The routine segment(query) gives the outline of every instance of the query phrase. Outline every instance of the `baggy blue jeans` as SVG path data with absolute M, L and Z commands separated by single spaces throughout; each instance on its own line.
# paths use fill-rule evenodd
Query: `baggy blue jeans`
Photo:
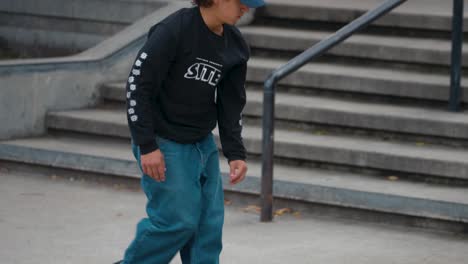
M 220 170 L 218 149 L 214 141 L 212 133 L 195 144 L 181 144 L 159 137 L 155 138 L 164 156 L 166 167 L 166 181 L 158 182 L 149 176 L 143 173 L 141 180 L 141 186 L 147 198 L 146 211 L 147 217 L 140 220 L 137 225 L 135 237 L 125 252 L 123 264 L 168 264 L 179 251 L 183 264 L 218 264 L 220 253 L 222 249 L 222 231 L 224 220 L 224 197 Z M 141 171 L 140 153 L 139 147 L 132 143 L 132 149 Z

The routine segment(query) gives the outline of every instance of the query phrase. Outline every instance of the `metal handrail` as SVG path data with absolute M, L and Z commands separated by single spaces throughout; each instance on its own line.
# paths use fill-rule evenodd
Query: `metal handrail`
M 294 58 L 287 63 L 276 70 L 268 77 L 264 84 L 263 134 L 262 163 L 261 196 L 261 215 L 260 219 L 263 223 L 271 221 L 273 217 L 272 213 L 273 205 L 273 162 L 274 140 L 274 115 L 275 93 L 275 87 L 278 82 L 285 77 L 298 69 L 315 58 L 321 55 L 333 47 L 342 42 L 357 31 L 363 28 L 375 20 L 386 14 L 408 0 L 388 0 L 376 8 L 364 14 L 342 28 L 334 34 L 321 41 Z
M 262 161 L 261 197 L 261 215 L 260 220 L 263 222 L 268 222 L 272 220 L 273 198 L 273 164 L 274 142 L 274 119 L 275 87 L 278 82 L 285 77 L 328 50 L 342 42 L 356 32 L 397 7 L 408 0 L 389 0 L 376 8 L 366 13 L 342 28 L 334 34 L 316 44 L 291 60 L 270 74 L 264 84 L 263 134 Z M 463 4 L 464 0 L 453 0 L 452 43 L 451 78 L 450 88 L 449 109 L 452 111 L 459 111 L 461 103 L 462 93 L 460 86 L 462 53 L 463 29 Z
M 463 33 L 463 20 L 464 4 L 464 0 L 454 0 L 453 5 L 452 32 L 452 44 L 451 67 L 451 83 L 449 105 L 449 110 L 454 111 L 459 111 L 460 109 L 462 97 L 462 90 L 460 86 L 461 72 L 462 51 Z

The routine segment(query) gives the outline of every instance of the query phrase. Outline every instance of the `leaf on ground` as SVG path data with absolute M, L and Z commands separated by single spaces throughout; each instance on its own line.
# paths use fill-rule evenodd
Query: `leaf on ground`
M 288 214 L 292 213 L 292 209 L 290 208 L 283 208 L 276 210 L 274 213 L 275 216 L 280 216 L 284 214 Z
M 231 205 L 232 203 L 232 201 L 227 199 L 224 199 L 224 204 L 227 205 Z
M 57 175 L 52 175 L 49 177 L 53 180 L 56 180 L 57 179 Z
M 301 217 L 301 213 L 297 211 L 293 213 L 293 216 L 297 217 L 295 218 L 300 218 Z
M 391 181 L 395 181 L 399 180 L 399 177 L 395 176 L 388 176 L 387 179 Z
M 250 205 L 244 208 L 243 209 L 244 212 L 247 212 L 260 213 L 261 209 L 262 208 L 256 205 Z
M 424 146 L 427 144 L 424 142 L 416 142 L 416 145 L 419 146 Z

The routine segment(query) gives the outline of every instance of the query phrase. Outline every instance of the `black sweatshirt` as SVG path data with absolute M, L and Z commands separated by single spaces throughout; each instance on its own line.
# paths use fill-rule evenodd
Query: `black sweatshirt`
M 247 62 L 250 55 L 250 50 L 236 26 L 223 25 L 223 34 L 220 36 L 211 31 L 204 22 L 198 6 L 190 8 L 184 8 L 170 15 L 150 29 L 146 43 L 138 53 L 126 85 L 127 118 L 133 143 L 139 145 L 142 154 L 147 154 L 159 148 L 155 140 L 155 135 L 185 144 L 194 143 L 205 137 L 218 125 L 223 152 L 228 160 L 245 160 L 245 149 L 241 138 L 242 122 L 242 111 L 246 102 L 245 83 Z

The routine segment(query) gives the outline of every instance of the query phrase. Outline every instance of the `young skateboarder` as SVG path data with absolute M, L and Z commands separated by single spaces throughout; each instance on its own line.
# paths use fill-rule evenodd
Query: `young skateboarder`
M 142 171 L 141 186 L 147 197 L 146 210 L 148 217 L 141 220 L 137 225 L 135 237 L 125 252 L 124 259 L 119 263 L 132 264 L 167 264 L 179 251 L 183 263 L 218 264 L 222 245 L 222 230 L 224 219 L 224 200 L 218 152 L 212 131 L 217 125 L 224 155 L 227 159 L 230 167 L 230 184 L 236 184 L 243 180 L 247 171 L 245 151 L 241 137 L 243 108 L 246 102 L 245 83 L 247 62 L 250 56 L 249 49 L 240 32 L 234 25 L 249 9 L 264 5 L 263 0 L 194 0 L 195 7 L 182 9 L 170 15 L 150 29 L 146 43 L 138 53 L 129 76 L 126 90 L 128 122 L 131 134 L 133 153 Z

